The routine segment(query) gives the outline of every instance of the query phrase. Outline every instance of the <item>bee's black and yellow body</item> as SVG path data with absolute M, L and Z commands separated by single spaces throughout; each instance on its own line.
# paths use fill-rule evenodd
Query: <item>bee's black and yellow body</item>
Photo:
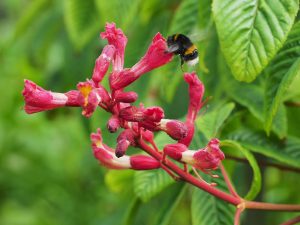
M 167 42 L 168 48 L 168 52 L 170 52 L 177 55 L 180 55 L 181 59 L 181 67 L 185 62 L 190 65 L 195 65 L 198 61 L 198 52 L 197 48 L 191 41 L 188 37 L 182 34 L 175 34 L 173 35 L 168 37 Z

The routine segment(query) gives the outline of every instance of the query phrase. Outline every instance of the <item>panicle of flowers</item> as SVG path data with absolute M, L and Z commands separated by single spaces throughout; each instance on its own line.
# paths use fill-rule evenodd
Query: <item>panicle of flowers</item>
M 142 154 L 128 156 L 127 152 L 130 146 L 143 149 L 141 140 L 154 148 L 157 153 L 186 164 L 205 172 L 218 168 L 219 163 L 224 159 L 224 155 L 220 148 L 218 139 L 213 139 L 204 147 L 198 150 L 188 150 L 189 146 L 193 138 L 195 120 L 200 109 L 203 104 L 204 86 L 195 73 L 184 73 L 184 79 L 189 88 L 189 104 L 185 123 L 178 120 L 165 118 L 164 110 L 159 106 L 146 107 L 142 104 L 135 106 L 131 105 L 138 99 L 138 94 L 132 91 L 124 92 L 125 88 L 146 73 L 171 61 L 173 57 L 172 53 L 167 53 L 167 46 L 165 38 L 158 32 L 154 37 L 144 56 L 134 65 L 130 68 L 124 68 L 124 58 L 127 39 L 122 30 L 116 27 L 114 23 L 106 23 L 105 32 L 101 33 L 100 37 L 107 40 L 108 44 L 104 47 L 101 54 L 96 60 L 94 69 L 91 78 L 77 84 L 76 90 L 71 90 L 65 93 L 58 93 L 45 90 L 29 80 L 25 80 L 23 94 L 25 102 L 24 110 L 29 114 L 62 107 L 82 107 L 82 116 L 91 117 L 95 111 L 99 107 L 112 114 L 107 123 L 107 130 L 112 133 L 122 129 L 116 141 L 116 147 L 112 148 L 104 144 L 100 129 L 91 134 L 92 147 L 95 158 L 104 166 L 111 169 L 124 169 L 145 170 L 161 168 L 165 169 L 163 161 L 159 161 L 151 156 Z M 164 147 L 163 152 L 159 151 L 154 140 L 154 133 L 160 131 L 164 132 L 178 142 L 174 144 L 169 144 Z M 110 64 L 112 69 L 108 76 L 110 91 L 100 84 L 108 72 Z

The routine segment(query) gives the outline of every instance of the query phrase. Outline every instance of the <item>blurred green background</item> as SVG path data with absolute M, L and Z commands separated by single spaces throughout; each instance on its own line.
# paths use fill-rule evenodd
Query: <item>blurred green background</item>
M 206 96 L 212 95 L 222 103 L 226 101 L 216 66 L 219 53 L 217 37 L 210 13 L 211 0 L 153 0 L 149 1 L 135 0 L 118 1 L 84 0 L 0 0 L 0 7 L 0 179 L 0 225 L 42 225 L 119 224 L 165 224 L 180 225 L 191 224 L 190 205 L 192 190 L 180 183 L 171 185 L 144 204 L 136 197 L 134 183 L 135 174 L 131 171 L 108 171 L 100 166 L 93 157 L 90 145 L 89 134 L 99 127 L 104 129 L 109 115 L 98 109 L 91 119 L 82 118 L 80 108 L 65 108 L 31 115 L 27 115 L 22 109 L 24 102 L 21 94 L 24 78 L 29 79 L 46 89 L 58 92 L 65 92 L 76 87 L 77 83 L 91 77 L 95 60 L 107 42 L 99 39 L 99 33 L 103 31 L 105 22 L 114 22 L 124 31 L 128 38 L 125 59 L 125 67 L 131 67 L 144 54 L 153 36 L 159 31 L 165 36 L 178 32 L 191 35 L 198 45 L 200 56 L 200 63 L 197 70 L 206 84 Z M 159 105 L 164 108 L 168 118 L 179 118 L 185 115 L 187 104 L 187 90 L 182 80 L 179 59 L 175 58 L 169 65 L 158 69 L 143 77 L 128 88 L 139 92 L 139 102 L 144 102 L 147 106 Z M 292 172 L 282 172 L 273 168 L 263 168 L 265 182 L 262 194 L 259 198 L 265 201 L 299 203 L 299 175 Z M 248 213 L 244 218 L 246 224 L 253 224 L 252 215 L 264 222 L 259 224 L 277 224 L 295 214 L 289 213 Z M 230 163 L 231 168 L 239 168 L 239 172 L 235 172 L 234 176 L 240 178 L 237 182 L 240 190 L 245 193 L 251 179 L 244 175 L 252 173 L 243 163 Z M 114 147 L 117 135 L 108 134 L 105 130 L 104 137 L 107 144 Z M 299 136 L 299 132 L 293 125 L 290 131 Z M 293 108 L 292 115 L 299 115 L 299 110 Z M 167 213 L 173 205 L 175 211 Z M 179 193 L 184 193 L 183 197 L 177 198 Z M 257 119 L 250 118 L 250 124 Z M 293 188 L 289 185 L 294 181 Z M 238 106 L 242 111 L 244 106 Z

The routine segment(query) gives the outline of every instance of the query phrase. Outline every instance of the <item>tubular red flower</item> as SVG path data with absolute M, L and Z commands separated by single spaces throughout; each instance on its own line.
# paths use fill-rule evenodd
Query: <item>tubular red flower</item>
M 146 53 L 141 59 L 139 62 L 134 65 L 131 69 L 132 72 L 134 72 L 135 76 L 139 77 L 143 74 L 163 65 L 171 61 L 174 54 L 170 53 L 166 53 L 167 47 L 166 41 L 160 33 L 157 33 L 154 37 L 151 44 L 148 49 Z
M 189 87 L 189 98 L 190 98 L 188 110 L 187 120 L 190 121 L 194 121 L 196 118 L 198 111 L 200 110 L 205 89 L 203 83 L 200 81 L 195 72 L 191 72 L 193 73 L 185 73 L 184 76 L 185 81 L 188 83 Z
M 212 138 L 214 139 L 211 139 L 207 146 L 207 151 L 211 153 L 214 157 L 220 159 L 220 160 L 224 160 L 225 159 L 225 155 L 224 154 L 221 150 L 219 145 L 220 143 L 220 141 L 216 138 Z
M 130 71 L 130 69 L 123 69 L 125 70 L 113 72 L 110 76 L 109 79 L 109 81 L 111 89 L 116 90 L 122 89 L 123 88 L 127 86 L 133 82 L 138 78 L 134 73 L 135 72 Z
M 100 37 L 103 39 L 107 39 L 109 44 L 114 46 L 115 48 L 115 54 L 113 60 L 113 71 L 119 71 L 123 70 L 124 62 L 124 57 L 125 49 L 127 42 L 127 37 L 126 37 L 121 29 L 117 29 L 115 23 L 106 23 L 105 30 L 105 32 L 100 33 Z
M 100 163 L 104 166 L 111 169 L 127 169 L 131 168 L 129 156 L 125 156 L 121 158 L 117 158 L 114 153 L 114 152 L 110 150 L 107 146 L 102 143 L 102 139 L 101 130 L 99 129 L 98 128 L 97 133 L 91 133 L 92 147 L 95 158 L 97 158 Z
M 94 71 L 93 72 L 92 79 L 95 83 L 97 87 L 100 81 L 101 82 L 105 75 L 109 67 L 110 62 L 114 56 L 115 51 L 115 47 L 112 45 L 109 45 L 105 46 L 101 54 L 97 59 L 95 63 Z
M 205 148 L 200 149 L 196 151 L 190 150 L 183 152 L 182 155 L 181 161 L 189 164 L 203 171 L 217 169 L 220 162 L 225 158 L 224 154 L 219 147 L 219 140 L 217 139 L 212 139 L 207 145 Z
M 126 87 L 137 79 L 143 74 L 163 65 L 171 61 L 173 54 L 169 53 L 166 53 L 167 47 L 166 41 L 159 32 L 154 37 L 152 42 L 146 53 L 139 62 L 134 65 L 131 69 L 126 69 L 122 71 L 113 73 L 110 77 L 110 85 L 112 89 L 117 90 Z
M 204 170 L 217 169 L 218 165 L 219 165 L 220 159 L 216 158 L 211 154 L 208 152 L 204 150 L 200 150 L 196 152 L 193 157 L 195 161 L 194 167 L 198 168 L 199 169 Z
M 146 170 L 155 169 L 160 167 L 160 162 L 149 156 L 141 155 L 127 156 L 123 156 L 119 158 L 115 156 L 114 151 L 103 143 L 103 141 L 100 128 L 99 130 L 98 128 L 97 133 L 92 133 L 91 135 L 92 147 L 94 154 L 95 158 L 104 166 L 110 169 L 127 169 L 142 170 Z
M 189 87 L 189 99 L 190 97 L 189 103 L 188 112 L 186 120 L 186 125 L 188 129 L 187 136 L 178 142 L 187 145 L 185 146 L 189 146 L 193 138 L 194 132 L 194 122 L 200 109 L 201 109 L 202 104 L 202 100 L 204 93 L 205 89 L 203 83 L 200 81 L 195 72 L 191 72 L 193 73 L 185 73 L 184 76 L 185 81 L 188 83 Z
M 97 89 L 94 88 L 92 82 L 90 81 L 85 81 L 87 82 L 82 82 L 78 83 L 77 87 L 80 92 L 80 95 L 78 96 L 78 100 L 83 109 L 82 114 L 82 115 L 86 117 L 90 117 L 93 113 L 97 107 L 101 100 L 101 98 L 97 90 Z
M 79 106 L 79 102 L 77 100 L 79 93 L 78 91 L 72 91 L 65 93 L 58 93 L 45 90 L 33 82 L 29 80 L 24 80 L 24 88 L 22 93 L 24 97 L 25 103 L 24 109 L 26 113 L 30 114 L 42 111 L 54 109 L 59 107 L 68 106 Z
M 140 107 L 130 106 L 120 110 L 119 115 L 122 119 L 133 122 L 145 122 L 143 121 L 159 122 L 164 116 L 164 111 L 159 107 L 152 107 L 146 108 Z

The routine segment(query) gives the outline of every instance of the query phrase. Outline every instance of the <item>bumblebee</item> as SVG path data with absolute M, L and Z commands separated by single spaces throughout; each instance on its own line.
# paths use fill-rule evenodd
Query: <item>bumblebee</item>
M 183 65 L 186 62 L 188 65 L 193 66 L 198 63 L 199 59 L 198 56 L 198 52 L 197 48 L 191 41 L 188 37 L 182 34 L 175 34 L 173 35 L 168 37 L 167 42 L 168 48 L 167 53 L 172 53 L 176 55 L 180 55 L 181 61 L 181 69 Z

